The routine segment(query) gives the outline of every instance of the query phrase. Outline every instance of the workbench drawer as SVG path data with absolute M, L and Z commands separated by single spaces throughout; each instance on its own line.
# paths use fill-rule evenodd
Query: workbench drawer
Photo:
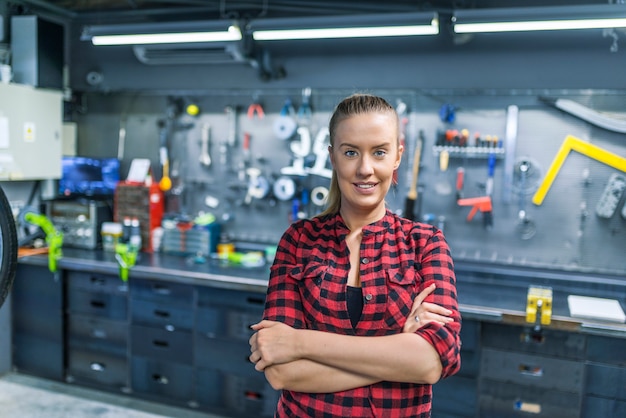
M 154 399 L 162 401 L 161 396 L 186 402 L 191 402 L 193 394 L 193 369 L 191 366 L 165 361 L 158 361 L 136 356 L 131 357 L 131 385 L 133 392 L 160 396 Z
M 161 302 L 170 306 L 175 306 L 192 307 L 194 300 L 194 290 L 193 286 L 185 284 L 163 281 L 139 279 L 135 279 L 130 281 L 130 289 L 133 300 L 138 299 L 149 301 Z
M 510 351 L 524 352 L 573 359 L 583 359 L 585 356 L 585 349 L 586 339 L 585 335 L 542 328 L 540 332 L 534 332 L 533 327 L 529 326 L 515 326 L 491 323 L 482 323 L 482 341 L 483 347 L 488 347 Z
M 480 371 L 480 367 L 481 351 L 469 351 L 461 350 L 460 354 L 461 356 L 461 367 L 456 375 L 460 376 L 469 377 L 477 377 Z
M 253 376 L 258 372 L 254 369 L 254 365 L 249 361 L 250 352 L 250 348 L 248 344 L 240 341 L 215 339 L 206 337 L 201 335 L 197 335 L 195 348 L 196 358 L 196 366 L 201 367 L 222 370 L 239 374 Z
M 262 319 L 262 310 L 255 311 L 245 310 L 238 310 L 234 308 L 219 306 L 213 307 L 199 307 L 197 311 L 197 318 L 196 331 L 210 338 L 229 338 L 247 342 L 254 331 L 249 327 Z
M 585 391 L 586 394 L 595 395 L 603 397 L 620 399 L 626 401 L 626 368 L 602 364 L 589 363 L 586 368 Z
M 532 386 L 537 388 L 556 389 L 561 391 L 578 393 L 582 390 L 584 366 L 582 362 L 567 360 L 556 358 L 509 352 L 483 348 L 481 366 L 481 377 L 499 381 Z
M 126 295 L 107 293 L 99 293 L 86 291 L 79 288 L 68 288 L 68 297 L 67 304 L 69 313 L 78 313 L 91 315 L 120 320 L 126 320 L 128 312 L 128 300 Z
M 193 362 L 193 343 L 192 334 L 187 332 L 179 331 L 172 332 L 161 329 L 147 327 L 136 325 L 131 326 L 131 354 L 163 361 L 191 365 Z
M 128 387 L 128 368 L 127 357 L 94 351 L 71 348 L 68 353 L 68 368 L 66 380 L 72 383 L 94 383 L 124 389 Z
M 193 329 L 194 321 L 194 313 L 192 305 L 181 307 L 173 306 L 163 301 L 149 301 L 134 299 L 131 302 L 131 314 L 133 323 L 158 327 L 170 331 L 181 330 L 185 330 L 189 331 Z
M 69 289 L 81 289 L 88 292 L 104 293 L 127 294 L 128 292 L 128 285 L 124 282 L 116 275 L 111 275 L 95 273 L 83 271 L 67 271 L 67 281 Z
M 616 365 L 626 366 L 626 338 L 614 338 L 594 335 L 588 337 L 587 356 L 587 360 L 603 363 L 608 363 Z
M 607 417 L 626 417 L 626 401 L 620 400 L 589 396 L 584 399 L 583 404 L 581 417 L 584 418 Z
M 228 416 L 257 417 L 273 417 L 280 393 L 272 388 L 266 380 L 263 374 L 258 372 L 256 376 L 240 375 L 212 369 L 198 369 L 196 376 L 196 400 L 200 408 L 225 411 Z
M 477 416 L 481 418 L 527 417 L 540 418 L 580 418 L 581 398 L 579 394 L 552 390 L 545 390 L 544 388 L 508 383 L 497 381 L 484 380 L 480 382 L 479 405 L 479 412 Z M 588 418 L 608 417 L 611 415 L 592 415 Z
M 129 339 L 128 332 L 129 328 L 127 323 L 108 319 L 78 315 L 68 315 L 68 338 L 70 346 L 93 346 L 101 349 L 104 347 L 113 347 L 125 352 Z
M 477 379 L 462 377 L 455 375 L 440 381 L 435 385 L 433 385 L 433 398 L 432 413 L 433 417 L 439 417 L 446 414 L 458 417 L 475 417 L 475 413 L 477 404 Z

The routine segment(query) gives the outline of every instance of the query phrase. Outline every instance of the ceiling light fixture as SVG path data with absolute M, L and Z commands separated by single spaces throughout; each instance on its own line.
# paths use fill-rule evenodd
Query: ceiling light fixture
M 191 22 L 173 22 L 142 24 L 98 25 L 84 27 L 81 40 L 90 40 L 95 45 L 136 45 L 159 44 L 194 43 L 223 42 L 236 41 L 243 39 L 239 27 L 231 22 L 215 21 L 193 21 Z
M 266 19 L 253 21 L 250 26 L 255 40 L 261 41 L 323 39 L 414 36 L 427 35 L 437 35 L 439 31 L 438 13 L 426 13 L 385 14 L 348 16 L 331 16 L 307 18 L 281 19 Z
M 564 30 L 598 29 L 626 27 L 626 4 L 606 4 L 602 5 L 535 7 L 537 8 L 511 8 L 489 9 L 459 10 L 454 12 L 452 19 L 454 33 L 479 33 Z

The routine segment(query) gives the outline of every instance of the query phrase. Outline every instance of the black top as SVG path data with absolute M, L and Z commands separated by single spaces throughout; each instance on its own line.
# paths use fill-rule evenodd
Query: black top
M 355 328 L 361 316 L 363 308 L 362 287 L 355 287 L 347 286 L 347 302 L 348 314 L 350 318 L 351 322 L 353 328 Z

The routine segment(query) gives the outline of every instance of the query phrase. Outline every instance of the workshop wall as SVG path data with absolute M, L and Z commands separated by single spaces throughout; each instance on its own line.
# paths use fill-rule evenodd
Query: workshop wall
M 597 215 L 596 208 L 610 176 L 618 171 L 595 159 L 573 152 L 567 158 L 542 204 L 534 205 L 531 200 L 563 141 L 569 134 L 621 156 L 626 155 L 624 135 L 596 127 L 540 102 L 538 96 L 567 98 L 622 118 L 625 93 L 617 91 L 542 90 L 476 93 L 468 90 L 369 89 L 373 93 L 383 95 L 393 104 L 405 103 L 408 110 L 406 150 L 398 177 L 399 183 L 388 195 L 388 206 L 401 215 L 409 185 L 416 140 L 421 130 L 424 139 L 419 176 L 420 218 L 444 228 L 455 258 L 492 263 L 599 272 L 625 272 L 626 268 L 623 251 L 626 246 L 626 220 L 620 213 L 624 204 L 623 197 L 613 217 L 605 219 Z M 280 139 L 275 127 L 286 99 L 291 99 L 296 113 L 302 105 L 302 89 L 241 90 L 198 92 L 194 95 L 124 94 L 85 94 L 77 116 L 80 155 L 117 156 L 121 145 L 124 171 L 132 158 L 151 158 L 156 181 L 160 178 L 159 151 L 159 122 L 172 115 L 172 106 L 178 109 L 168 141 L 172 166 L 173 189 L 166 195 L 167 211 L 193 217 L 200 212 L 214 213 L 223 224 L 223 230 L 235 241 L 274 244 L 293 218 L 293 199 L 328 184 L 328 179 L 317 174 L 283 175 L 284 167 L 297 167 L 297 154 L 303 138 L 298 133 L 287 139 Z M 462 166 L 466 172 L 462 197 L 484 197 L 488 173 L 488 154 L 451 154 L 447 171 L 440 170 L 436 145 L 440 133 L 450 129 L 467 129 L 471 135 L 506 137 L 507 107 L 516 105 L 519 110 L 516 144 L 509 161 L 513 163 L 513 176 L 507 184 L 505 169 L 506 153 L 498 155 L 493 180 L 492 206 L 493 226 L 486 229 L 480 211 L 468 222 L 469 207 L 458 206 L 455 188 L 456 170 Z M 301 127 L 307 127 L 312 141 L 304 167 L 313 167 L 315 138 L 326 127 L 334 105 L 353 90 L 313 89 L 311 96 L 312 118 L 294 117 Z M 293 195 L 282 201 L 273 192 L 273 185 L 284 176 L 293 179 L 296 186 Z M 268 193 L 263 198 L 251 192 L 250 167 L 267 181 Z M 211 165 L 201 163 L 203 131 L 208 125 L 210 129 L 208 144 Z M 237 109 L 235 142 L 229 143 L 232 121 L 225 108 Z M 247 115 L 248 106 L 254 102 L 264 105 L 265 117 Z M 322 209 L 308 201 L 300 216 L 311 216 Z M 193 102 L 201 111 L 195 117 L 183 110 Z M 441 111 L 446 108 L 453 111 L 454 121 L 445 120 Z M 249 156 L 243 152 L 245 133 L 250 135 Z M 522 162 L 528 163 L 529 173 L 522 179 L 520 168 Z M 126 131 L 125 144 L 119 143 L 119 129 L 123 126 Z M 526 212 L 526 224 L 520 225 L 520 209 Z

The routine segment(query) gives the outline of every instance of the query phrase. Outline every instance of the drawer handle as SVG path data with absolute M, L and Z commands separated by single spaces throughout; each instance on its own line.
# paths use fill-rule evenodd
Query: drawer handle
M 247 301 L 249 304 L 259 305 L 263 305 L 265 303 L 265 299 L 264 298 L 254 297 L 249 297 L 248 296 Z
M 525 364 L 520 364 L 518 367 L 519 372 L 524 375 L 534 376 L 535 377 L 539 377 L 543 376 L 543 371 L 542 367 L 538 366 L 534 366 Z
M 95 300 L 91 300 L 90 303 L 90 305 L 94 308 L 96 308 L 101 309 L 106 307 L 106 303 L 102 301 Z
M 157 347 L 160 347 L 165 348 L 169 347 L 169 343 L 167 341 L 159 340 L 153 340 L 153 345 Z
M 153 292 L 162 295 L 170 295 L 171 293 L 171 289 L 165 286 L 155 284 L 152 287 Z
M 103 339 L 107 338 L 107 334 L 105 330 L 99 329 L 93 329 L 92 332 L 92 336 L 96 338 Z
M 106 284 L 106 280 L 102 278 L 93 276 L 89 278 L 92 284 L 100 286 L 104 286 Z
M 158 317 L 167 318 L 171 317 L 170 316 L 170 313 L 166 311 L 160 310 L 154 310 L 154 315 Z
M 153 373 L 152 378 L 156 383 L 165 385 L 169 383 L 169 381 L 167 377 L 162 375 L 154 374 Z
M 94 362 L 90 364 L 90 369 L 97 372 L 102 372 L 104 371 L 106 367 L 104 364 L 96 362 Z
M 246 390 L 244 393 L 245 398 L 251 400 L 259 400 L 263 399 L 263 394 L 255 391 Z
M 524 401 L 519 400 L 515 402 L 514 406 L 514 410 L 524 412 L 536 414 L 540 414 L 541 412 L 541 404 L 535 403 L 524 402 Z

